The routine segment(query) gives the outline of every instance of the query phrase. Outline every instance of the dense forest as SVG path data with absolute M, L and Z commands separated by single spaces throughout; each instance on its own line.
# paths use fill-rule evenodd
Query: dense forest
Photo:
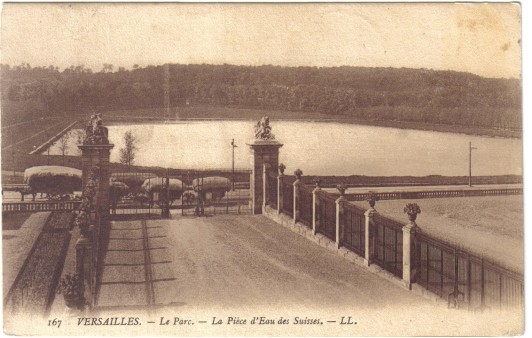
M 97 73 L 80 65 L 61 70 L 56 67 L 32 67 L 26 63 L 18 66 L 1 65 L 1 88 L 2 122 L 4 126 L 24 120 L 49 116 L 63 116 L 95 111 L 160 108 L 168 104 L 173 107 L 185 105 L 206 105 L 277 110 L 284 110 L 288 116 L 291 112 L 319 113 L 334 116 L 345 116 L 361 120 L 405 121 L 494 128 L 521 129 L 521 81 L 516 79 L 492 79 L 461 72 L 428 70 L 424 69 L 344 67 L 321 68 L 317 67 L 245 66 L 221 65 L 182 65 L 150 66 L 142 68 L 135 65 L 131 71 L 106 64 Z M 165 101 L 165 91 L 169 94 Z

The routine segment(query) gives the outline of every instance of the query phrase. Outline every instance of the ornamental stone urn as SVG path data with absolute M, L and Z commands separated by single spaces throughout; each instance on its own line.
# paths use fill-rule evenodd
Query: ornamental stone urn
M 81 293 L 79 289 L 79 275 L 75 274 L 66 274 L 59 282 L 59 284 L 56 290 L 57 294 L 62 294 L 64 298 L 66 306 L 71 309 L 80 309 L 83 303 Z
M 300 169 L 297 169 L 294 173 L 295 177 L 296 175 L 297 180 L 300 180 L 303 173 Z
M 408 203 L 404 208 L 404 213 L 406 213 L 407 214 L 409 219 L 411 222 L 415 222 L 417 215 L 421 213 L 421 210 L 419 206 L 415 203 Z
M 344 196 L 345 194 L 346 189 L 347 191 L 347 186 L 345 184 L 341 183 L 336 186 L 337 190 L 339 191 L 341 196 Z
M 377 200 L 378 202 L 378 198 L 376 194 L 372 192 L 369 192 L 367 195 L 366 200 L 369 204 L 371 208 L 374 208 L 376 203 Z
M 283 163 L 280 163 L 278 168 L 281 176 L 282 175 L 284 174 L 284 169 L 285 171 L 286 167 Z

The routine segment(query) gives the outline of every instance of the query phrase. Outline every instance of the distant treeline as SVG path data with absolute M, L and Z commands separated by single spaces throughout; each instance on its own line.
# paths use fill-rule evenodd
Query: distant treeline
M 135 65 L 131 71 L 121 67 L 115 72 L 112 65 L 106 64 L 101 71 L 95 72 L 82 66 L 72 67 L 60 71 L 57 67 L 32 67 L 26 63 L 18 66 L 1 65 L 2 121 L 4 125 L 43 116 L 77 114 L 97 110 L 161 108 L 168 104 L 173 107 L 185 105 L 206 105 L 264 109 L 327 114 L 332 118 L 342 116 L 363 120 L 392 120 L 507 129 L 521 129 L 521 81 L 516 79 L 499 79 L 485 78 L 467 73 L 400 68 L 333 67 L 329 68 L 303 67 L 210 65 L 184 65 L 150 66 L 142 68 Z M 168 95 L 165 102 L 165 91 Z

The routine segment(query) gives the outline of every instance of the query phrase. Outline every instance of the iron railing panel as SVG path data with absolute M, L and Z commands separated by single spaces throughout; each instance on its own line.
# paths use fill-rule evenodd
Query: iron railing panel
M 283 197 L 282 202 L 283 200 L 282 207 L 282 212 L 287 215 L 291 217 L 293 217 L 293 202 L 294 194 L 293 190 L 294 188 L 292 182 L 291 182 L 283 177 L 283 179 L 281 183 L 282 195 Z
M 299 211 L 299 216 L 297 220 L 298 221 L 310 228 L 312 228 L 313 208 L 313 196 L 312 187 L 301 184 L 299 187 L 299 205 L 298 203 Z
M 403 252 L 403 245 L 402 224 L 396 221 L 384 217 L 377 214 L 373 217 L 374 223 L 375 238 L 374 257 L 375 262 L 384 269 L 398 277 L 402 278 Z
M 318 205 L 317 212 L 318 210 L 317 221 L 318 221 L 317 228 L 317 232 L 322 234 L 333 241 L 336 241 L 336 205 L 334 197 L 326 192 L 319 191 L 317 195 L 318 201 Z
M 272 208 L 277 210 L 278 204 L 277 200 L 278 196 L 278 185 L 277 172 L 275 171 L 269 171 L 268 174 L 267 178 L 268 182 L 268 199 L 267 204 Z
M 342 245 L 359 255 L 365 258 L 365 217 L 364 210 L 346 202 L 347 203 L 343 203 L 343 211 L 341 214 L 341 223 L 343 231 L 342 238 Z
M 500 309 L 505 309 L 523 306 L 523 275 L 456 246 L 422 233 L 416 235 L 416 247 L 417 267 L 416 282 L 456 306 L 467 307 L 472 310 L 489 308 Z

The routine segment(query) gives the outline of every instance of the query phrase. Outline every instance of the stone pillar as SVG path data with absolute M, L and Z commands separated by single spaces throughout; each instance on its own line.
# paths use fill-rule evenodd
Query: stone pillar
M 96 197 L 100 203 L 103 215 L 109 215 L 109 191 L 110 187 L 109 183 L 110 175 L 110 169 L 109 162 L 111 149 L 115 146 L 112 144 L 104 144 L 102 145 L 80 145 L 78 146 L 82 153 L 82 187 L 85 187 L 88 181 L 88 176 L 92 167 L 97 165 L 100 168 L 99 173 L 99 189 Z
M 256 139 L 246 145 L 249 145 L 251 150 L 251 159 L 252 175 L 250 185 L 250 189 L 252 204 L 252 214 L 258 214 L 262 213 L 262 209 L 265 186 L 264 188 L 263 176 L 264 164 L 269 164 L 270 167 L 277 168 L 279 164 L 279 149 L 283 145 L 272 138 L 272 140 L 264 140 Z
M 316 235 L 317 231 L 317 225 L 318 227 L 317 220 L 317 212 L 319 205 L 319 200 L 317 195 L 320 190 L 321 190 L 320 183 L 320 179 L 317 177 L 312 180 L 315 184 L 315 189 L 312 191 L 313 195 L 313 201 L 312 214 L 313 212 L 312 221 L 312 227 L 313 235 Z
M 301 179 L 302 171 L 298 168 L 294 173 L 296 177 L 296 179 L 293 184 L 293 220 L 294 224 L 296 223 L 300 216 L 299 203 L 300 195 L 300 191 L 299 187 L 301 183 Z
M 342 244 L 342 239 L 343 231 L 341 223 L 342 206 L 341 204 L 345 201 L 345 197 L 344 196 L 340 196 L 335 202 L 336 202 L 336 248 L 340 248 Z
M 263 198 L 262 207 L 263 213 L 269 199 L 268 197 L 269 189 L 269 182 L 268 169 L 270 165 L 268 164 L 264 164 L 263 167 Z
M 364 264 L 369 267 L 371 263 L 372 265 L 374 250 L 374 232 L 373 227 L 374 229 L 373 216 L 378 213 L 374 208 L 370 206 L 370 207 L 365 213 L 365 251 Z
M 415 266 L 415 257 L 413 257 L 415 250 L 414 246 L 417 227 L 415 221 L 411 221 L 402 228 L 403 232 L 403 282 L 406 287 L 410 289 L 412 283 L 416 272 L 414 268 Z
M 402 228 L 403 234 L 403 282 L 406 287 L 410 289 L 412 284 L 415 280 L 417 263 L 416 265 L 415 248 L 415 243 L 417 228 L 416 220 L 417 216 L 421 211 L 420 207 L 415 203 L 409 203 L 404 207 L 404 212 L 408 214 L 409 222 Z
M 277 214 L 281 214 L 281 211 L 283 203 L 282 183 L 284 175 L 282 172 L 278 174 L 277 181 Z
M 336 246 L 338 249 L 342 245 L 343 237 L 343 231 L 341 222 L 342 210 L 342 206 L 341 204 L 346 200 L 345 195 L 345 190 L 348 188 L 343 184 L 338 184 L 337 187 L 340 193 L 340 197 L 335 201 L 336 205 L 336 237 L 335 235 L 336 241 Z

